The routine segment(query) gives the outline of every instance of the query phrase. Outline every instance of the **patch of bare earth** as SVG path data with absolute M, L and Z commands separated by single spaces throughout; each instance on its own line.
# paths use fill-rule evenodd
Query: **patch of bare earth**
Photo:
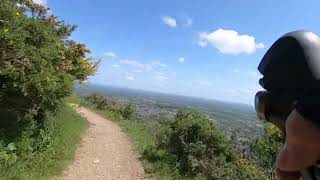
M 117 124 L 111 121 L 107 120 L 85 108 L 81 107 L 77 111 L 89 121 L 90 125 L 86 133 L 83 138 L 81 143 L 76 152 L 74 161 L 66 171 L 62 177 L 56 179 L 75 180 L 81 180 L 104 179 L 108 180 L 119 179 L 131 180 L 144 179 L 144 171 L 141 162 L 139 162 L 137 154 L 133 151 L 131 142 L 126 135 Z

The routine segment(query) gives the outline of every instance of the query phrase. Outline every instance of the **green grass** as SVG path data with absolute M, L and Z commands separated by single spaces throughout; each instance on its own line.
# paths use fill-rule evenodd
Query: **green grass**
M 155 145 L 156 140 L 155 136 L 155 132 L 150 132 L 147 127 L 146 127 L 148 123 L 139 121 L 132 120 L 128 120 L 124 118 L 119 114 L 108 110 L 99 110 L 94 108 L 87 104 L 83 103 L 82 106 L 83 106 L 110 120 L 119 124 L 123 131 L 126 132 L 131 139 L 133 143 L 134 148 L 139 154 L 141 158 L 139 159 L 142 161 L 146 175 L 153 179 L 166 180 L 181 179 L 185 180 L 198 179 L 206 179 L 202 177 L 190 177 L 182 176 L 176 167 L 172 167 L 172 163 L 169 162 L 173 159 L 166 158 L 156 161 L 151 161 L 147 159 L 143 158 L 143 154 L 148 147 Z
M 80 104 L 81 100 L 75 95 L 73 94 L 71 95 L 66 98 L 65 97 L 65 102 L 71 104 L 69 103 L 74 104 Z
M 23 150 L 29 148 L 28 143 L 34 140 L 31 138 L 22 138 L 13 142 L 17 145 L 17 152 L 20 148 L 22 152 L 20 152 L 16 163 L 9 167 L 0 167 L 0 179 L 24 180 L 43 179 L 49 179 L 55 176 L 61 175 L 65 168 L 70 164 L 73 159 L 76 148 L 80 141 L 82 134 L 88 126 L 87 121 L 83 118 L 69 106 L 63 106 L 56 114 L 50 114 L 43 133 L 42 143 L 46 146 L 41 150 L 36 151 L 28 150 Z
M 90 108 L 92 110 L 104 117 L 117 123 L 121 126 L 122 130 L 128 134 L 133 141 L 134 143 L 134 149 L 140 153 L 144 153 L 143 152 L 146 146 L 153 145 L 155 141 L 154 136 L 150 135 L 150 133 L 146 129 L 144 124 L 136 121 L 127 120 L 120 116 L 120 115 L 107 110 L 101 111 L 103 110 L 98 110 Z

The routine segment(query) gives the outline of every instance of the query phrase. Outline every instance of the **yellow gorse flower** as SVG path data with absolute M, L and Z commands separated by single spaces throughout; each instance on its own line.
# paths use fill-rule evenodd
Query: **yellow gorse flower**
M 15 15 L 20 16 L 20 13 L 18 12 L 15 13 L 17 14 Z

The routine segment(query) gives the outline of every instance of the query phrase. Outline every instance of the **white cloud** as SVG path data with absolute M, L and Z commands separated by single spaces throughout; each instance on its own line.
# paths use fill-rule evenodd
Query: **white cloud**
M 173 19 L 175 18 L 168 16 L 164 16 L 166 17 L 162 17 L 162 19 L 163 23 L 164 23 L 170 27 L 174 28 L 178 26 L 177 25 L 176 19 Z
M 148 68 L 145 66 L 147 65 L 134 60 L 120 60 L 120 63 L 123 64 L 124 64 L 138 68 L 143 69 Z
M 159 75 L 155 76 L 152 78 L 158 81 L 163 81 L 168 80 L 168 77 L 162 75 Z
M 116 58 L 117 56 L 115 53 L 111 52 L 105 52 L 104 55 L 105 56 L 109 58 Z
M 115 68 L 119 68 L 121 66 L 117 64 L 113 64 L 112 67 Z
M 167 65 L 162 63 L 159 61 L 153 61 L 151 64 L 153 68 L 163 68 L 167 67 Z
M 136 79 L 132 76 L 127 76 L 126 79 L 130 81 L 134 81 Z
M 193 23 L 193 19 L 191 18 L 187 18 L 185 26 L 187 27 L 191 27 Z
M 185 60 L 185 58 L 184 57 L 180 57 L 178 60 L 179 63 L 183 63 Z
M 194 85 L 199 86 L 208 86 L 209 87 L 213 85 L 211 82 L 204 80 L 195 80 L 191 83 Z
M 203 32 L 199 33 L 199 38 L 198 45 L 204 48 L 210 45 L 218 49 L 221 53 L 225 54 L 229 54 L 236 55 L 243 53 L 250 54 L 254 53 L 257 49 L 266 47 L 263 43 L 257 43 L 255 39 L 255 37 L 248 35 L 240 35 L 237 31 L 231 30 L 230 30 L 219 29 L 212 32 Z
M 150 63 L 143 63 L 133 60 L 120 60 L 120 61 L 121 64 L 125 64 L 139 69 L 142 70 L 153 70 L 159 68 L 164 68 L 168 65 L 162 63 L 159 61 L 154 61 Z
M 33 0 L 33 2 L 37 4 L 46 5 L 47 4 L 47 0 Z

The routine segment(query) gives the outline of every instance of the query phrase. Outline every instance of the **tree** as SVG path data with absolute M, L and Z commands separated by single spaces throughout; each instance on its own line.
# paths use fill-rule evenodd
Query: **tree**
M 77 43 L 70 39 L 70 35 L 76 28 L 76 26 L 68 25 L 63 21 L 59 20 L 56 16 L 48 14 L 49 9 L 43 6 L 36 4 L 31 0 L 1 0 L 0 15 L 0 110 L 15 114 L 17 119 L 35 118 L 40 119 L 49 110 L 54 110 L 63 98 L 71 94 L 75 82 L 85 82 L 89 75 L 93 75 L 97 67 L 97 63 L 95 63 L 87 56 L 90 51 L 84 44 Z
M 280 130 L 275 126 L 270 123 L 266 123 L 265 125 L 264 123 L 264 132 L 263 136 L 254 143 L 251 147 L 257 157 L 257 162 L 269 175 L 270 173 L 273 178 L 275 174 L 274 167 L 275 163 L 277 154 L 284 143 L 284 138 Z

